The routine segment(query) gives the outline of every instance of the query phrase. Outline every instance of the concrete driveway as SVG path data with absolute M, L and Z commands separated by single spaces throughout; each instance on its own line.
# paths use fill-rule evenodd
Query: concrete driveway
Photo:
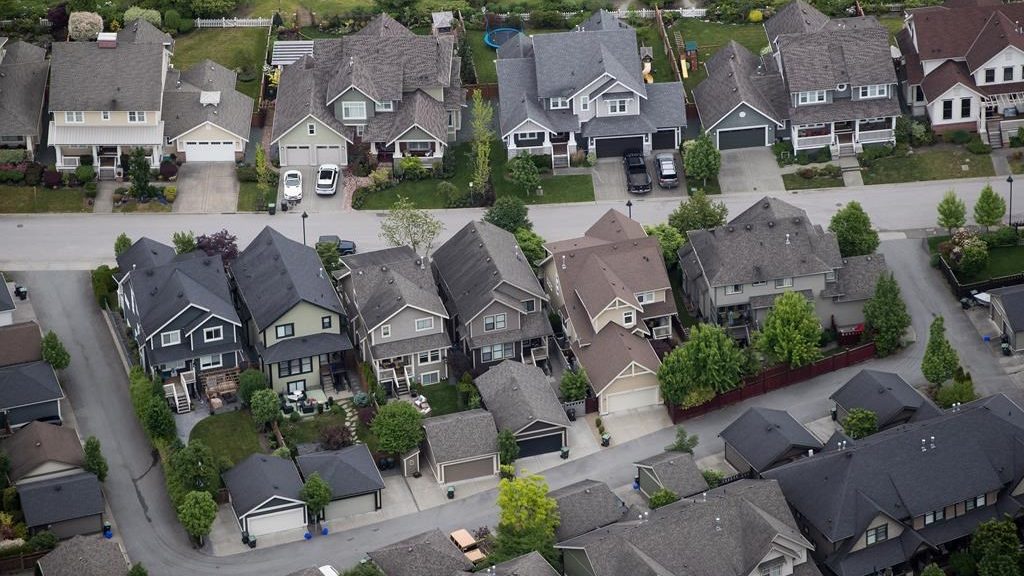
M 681 183 L 680 187 L 673 189 L 664 189 L 657 182 L 657 173 L 654 163 L 654 153 L 646 157 L 648 172 L 653 180 L 652 191 L 647 194 L 632 194 L 626 191 L 625 175 L 621 158 L 601 158 L 593 168 L 593 176 L 595 195 L 595 200 L 599 201 L 616 200 L 624 201 L 628 199 L 634 200 L 652 198 L 661 199 L 685 196 L 685 182 Z M 675 153 L 677 169 L 681 171 L 682 166 L 677 153 Z
M 722 161 L 719 176 L 719 184 L 723 194 L 745 192 L 774 193 L 785 191 L 780 170 L 771 149 L 766 147 L 721 151 Z
M 215 162 L 209 163 L 187 162 L 179 168 L 177 183 L 177 197 L 173 205 L 173 213 L 234 213 L 237 209 L 239 186 L 235 170 L 235 164 L 230 162 Z
M 333 211 L 334 212 L 342 210 L 344 181 L 344 169 L 339 175 L 336 194 L 329 196 L 319 196 L 315 194 L 315 187 L 317 170 L 317 166 L 290 166 L 281 168 L 277 200 L 279 209 L 283 196 L 283 176 L 286 171 L 293 170 L 298 170 L 302 176 L 303 199 L 291 210 L 304 211 L 309 213 Z

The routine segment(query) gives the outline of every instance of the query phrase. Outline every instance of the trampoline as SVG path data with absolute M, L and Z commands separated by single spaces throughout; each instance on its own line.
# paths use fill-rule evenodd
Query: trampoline
M 520 33 L 519 29 L 508 27 L 501 27 L 485 32 L 484 39 L 485 44 L 492 48 L 496 49 L 513 37 Z

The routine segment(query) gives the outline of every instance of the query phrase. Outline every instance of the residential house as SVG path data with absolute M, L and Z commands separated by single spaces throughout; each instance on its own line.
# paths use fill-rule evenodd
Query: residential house
M 1024 284 L 988 290 L 991 297 L 990 316 L 991 320 L 999 327 L 1002 332 L 1003 337 L 1014 351 L 1024 350 Z
M 177 254 L 173 247 L 151 239 L 144 236 L 135 241 L 128 249 L 116 256 L 117 270 L 114 276 L 117 286 L 118 304 L 122 309 L 129 303 L 124 292 L 124 284 L 134 270 L 139 269 L 151 268 L 170 263 Z
M 37 481 L 69 476 L 82 472 L 85 461 L 84 452 L 79 438 L 74 429 L 42 422 L 31 422 L 17 431 L 14 435 L 4 441 L 0 446 L 9 459 L 8 481 L 13 485 L 17 486 Z
M 41 332 L 36 322 L 28 321 L 0 327 L 0 428 L 19 428 L 36 420 L 60 424 L 61 420 L 60 400 L 65 397 L 53 367 L 42 361 Z
M 370 552 L 366 555 L 380 571 L 388 576 L 451 576 L 457 573 L 471 570 L 473 565 L 462 552 L 443 532 L 436 528 Z
M 438 294 L 428 262 L 407 246 L 341 257 L 342 268 L 335 275 L 348 317 L 349 329 L 363 361 L 371 365 L 380 384 L 396 394 L 408 391 L 412 383 L 432 384 L 448 380 L 447 360 L 451 343 L 445 327 L 448 314 Z
M 776 480 L 796 514 L 801 529 L 815 545 L 815 559 L 836 576 L 864 576 L 881 573 L 904 574 L 918 573 L 924 565 L 968 543 L 970 536 L 981 522 L 1006 516 L 1020 517 L 1024 470 L 1017 448 L 1024 439 L 1024 411 L 1006 396 L 996 395 L 962 405 L 939 416 L 885 430 L 859 440 L 849 440 L 828 450 L 766 472 L 765 476 Z
M 423 426 L 425 433 L 422 454 L 439 484 L 452 484 L 456 482 L 497 475 L 499 466 L 497 432 L 494 417 L 482 408 L 423 419 Z
M 6 279 L 1 271 L 0 273 L 0 327 L 8 326 L 14 323 L 14 314 L 16 307 L 12 292 L 8 289 Z
M 514 434 L 519 449 L 519 458 L 559 451 L 568 445 L 568 427 L 571 425 L 548 377 L 540 368 L 507 359 L 477 378 L 475 382 L 485 408 L 491 413 L 499 431 L 508 430 Z
M 813 546 L 800 532 L 777 482 L 754 480 L 741 480 L 712 490 L 696 498 L 682 500 L 654 510 L 640 518 L 629 518 L 556 545 L 562 551 L 564 572 L 568 576 L 659 576 L 669 574 L 678 576 L 717 575 L 768 575 L 821 576 L 810 556 Z
M 4 37 L 0 39 L 0 147 L 25 149 L 28 159 L 34 158 L 35 151 L 41 142 L 41 129 L 50 63 L 46 58 L 46 49 L 22 41 L 8 42 L 8 38 Z
M 709 487 L 700 469 L 696 466 L 692 454 L 671 451 L 667 451 L 660 454 L 635 462 L 637 486 L 642 494 L 649 499 L 655 492 L 665 489 L 670 491 L 679 497 L 686 497 L 707 491 Z
M 739 472 L 759 475 L 770 469 L 816 452 L 823 448 L 822 443 L 786 411 L 757 407 L 751 407 L 719 434 L 725 445 L 725 460 Z
M 543 309 L 548 300 L 530 263 L 520 250 L 514 235 L 488 222 L 474 221 L 466 225 L 432 254 L 433 269 L 450 319 L 451 334 L 463 352 L 469 356 L 475 369 L 482 370 L 509 358 L 533 365 L 547 358 L 548 340 L 552 333 L 551 325 Z
M 492 576 L 558 576 L 558 572 L 549 564 L 539 552 L 534 551 L 529 553 L 507 561 L 496 564 L 490 568 Z
M 873 295 L 878 278 L 887 270 L 883 256 L 879 254 L 842 259 L 835 235 L 810 222 L 805 211 L 773 197 L 765 197 L 724 225 L 712 229 L 688 231 L 688 241 L 678 252 L 684 294 L 702 319 L 728 328 L 737 339 L 749 341 L 751 331 L 760 326 L 779 295 L 791 291 L 800 292 L 812 302 L 824 327 L 848 327 L 863 323 L 863 303 Z
M 439 161 L 461 127 L 464 98 L 460 75 L 461 59 L 454 54 L 454 38 L 450 36 L 419 36 L 386 14 L 380 14 L 360 30 L 342 38 L 314 40 L 312 53 L 284 67 L 280 80 L 271 144 L 277 148 L 281 166 L 310 165 L 333 163 L 344 166 L 350 162 L 350 145 L 369 144 L 369 152 L 385 162 L 408 156 L 421 157 L 425 163 Z
M 99 481 L 94 474 L 87 472 L 79 472 L 71 475 L 40 480 L 19 485 L 17 491 L 21 509 L 25 518 L 25 523 L 30 533 L 45 531 L 53 532 L 60 539 L 102 532 L 104 528 L 105 503 Z
M 38 324 L 33 321 L 24 321 L 0 327 L 0 367 L 36 362 L 42 359 L 41 350 L 42 333 Z
M 323 512 L 326 522 L 342 521 L 349 517 L 359 514 L 379 510 L 382 506 L 382 490 L 386 487 L 373 457 L 365 444 L 356 444 L 339 450 L 323 451 L 300 455 L 296 459 L 296 463 L 304 479 L 308 481 L 310 475 L 317 473 L 330 486 L 332 499 Z
M 185 70 L 169 69 L 163 98 L 163 112 L 165 144 L 165 153 L 169 149 L 178 159 L 193 162 L 233 162 L 242 160 L 249 141 L 254 102 L 252 98 L 236 90 L 237 73 L 207 58 Z
M 524 152 L 535 155 L 550 156 L 555 167 L 568 166 L 570 157 L 577 151 L 587 151 L 599 157 L 616 157 L 631 149 L 648 153 L 655 150 L 676 150 L 681 142 L 686 123 L 683 85 L 679 82 L 649 83 L 653 78 L 645 78 L 636 31 L 608 11 L 600 10 L 572 31 L 530 35 L 521 33 L 505 42 L 498 50 L 499 118 L 500 134 L 510 158 Z
M 222 474 L 223 482 L 229 494 L 229 502 L 242 532 L 254 537 L 292 529 L 305 528 L 309 520 L 305 503 L 300 496 L 303 483 L 295 464 L 289 459 L 257 453 L 250 456 Z
M 663 340 L 664 349 L 670 348 L 673 335 L 672 321 L 677 312 L 658 239 L 647 235 L 642 225 L 611 208 L 579 238 L 548 243 L 545 247 L 549 255 L 542 264 L 542 277 L 553 310 L 560 318 L 573 356 L 585 370 L 599 402 L 599 412 L 603 414 L 660 404 L 662 399 L 656 375 L 661 363 L 651 341 Z
M 129 568 L 126 560 L 126 556 L 118 542 L 97 536 L 78 536 L 61 543 L 53 550 L 38 560 L 37 567 L 41 576 L 127 576 Z
M 341 354 L 351 349 L 352 345 L 342 323 L 344 312 L 337 294 L 314 249 L 287 238 L 272 228 L 266 226 L 241 253 L 230 269 L 239 300 L 248 344 L 253 348 L 260 367 L 267 375 L 271 386 L 276 392 L 294 394 L 317 390 L 324 392 L 336 385 L 333 365 L 339 364 Z
M 556 501 L 560 521 L 556 531 L 556 541 L 560 542 L 572 539 L 602 527 L 610 525 L 623 519 L 627 512 L 627 507 L 606 483 L 589 479 L 585 479 L 549 492 L 548 497 Z
M 897 374 L 869 369 L 862 369 L 834 393 L 829 398 L 835 402 L 837 420 L 844 421 L 852 409 L 868 410 L 876 415 L 878 429 L 882 430 L 907 423 L 934 417 L 942 414 L 942 410 Z
M 893 144 L 895 140 L 895 123 L 901 112 L 897 91 L 897 79 L 890 52 L 888 30 L 873 16 L 830 19 L 804 0 L 793 0 L 764 23 L 768 48 L 762 55 L 756 55 L 735 41 L 730 41 L 704 63 L 708 76 L 693 92 L 703 128 L 721 150 L 771 145 L 778 140 L 789 140 L 795 151 L 829 148 L 833 156 L 860 153 L 866 144 Z

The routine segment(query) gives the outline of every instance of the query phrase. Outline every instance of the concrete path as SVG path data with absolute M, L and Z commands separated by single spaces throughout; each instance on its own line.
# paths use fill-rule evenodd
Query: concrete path
M 1013 151 L 1005 148 L 993 151 L 991 157 L 996 176 L 1007 176 L 1011 174 L 1011 170 L 1009 164 L 1007 156 Z
M 179 169 L 177 180 L 177 197 L 173 205 L 173 213 L 191 213 L 210 214 L 233 213 L 237 209 L 239 185 L 235 172 L 235 164 L 230 162 L 190 163 L 186 162 Z
M 108 180 L 104 180 L 97 183 L 97 196 L 94 201 L 93 208 L 93 213 L 100 214 L 108 214 L 113 212 L 113 194 L 115 189 L 121 185 L 121 183 Z
M 739 150 L 726 150 L 721 153 L 722 163 L 719 175 L 719 185 L 723 194 L 756 192 L 762 195 L 770 193 L 782 193 L 785 189 L 781 176 L 780 169 L 771 148 L 752 148 Z
M 863 179 L 860 169 L 858 160 L 855 156 L 846 156 L 839 159 L 838 164 L 843 171 L 842 173 L 845 187 L 857 187 L 865 185 Z

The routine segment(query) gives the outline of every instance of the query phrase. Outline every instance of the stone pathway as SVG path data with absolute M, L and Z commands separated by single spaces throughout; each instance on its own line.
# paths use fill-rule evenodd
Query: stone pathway
M 347 399 L 337 402 L 345 411 L 346 418 L 346 426 L 351 434 L 351 438 L 356 438 L 356 432 L 359 419 L 358 418 L 358 409 L 354 404 L 351 399 Z
M 371 182 L 371 177 L 359 177 L 352 175 L 346 175 L 343 182 L 342 199 L 342 209 L 346 211 L 353 211 L 352 204 L 353 195 L 356 189 L 369 185 Z

